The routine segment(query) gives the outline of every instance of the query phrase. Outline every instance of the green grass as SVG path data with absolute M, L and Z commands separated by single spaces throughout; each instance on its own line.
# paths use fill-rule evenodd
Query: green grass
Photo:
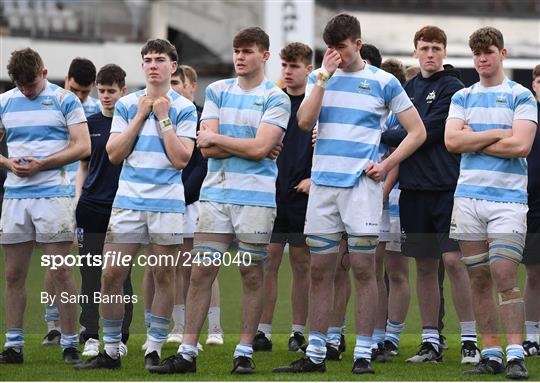
M 191 380 L 214 381 L 228 380 L 241 381 L 307 380 L 312 381 L 349 381 L 358 378 L 351 374 L 354 337 L 353 300 L 348 307 L 347 326 L 347 349 L 341 362 L 327 362 L 327 374 L 291 375 L 271 374 L 272 368 L 295 360 L 300 354 L 287 352 L 287 341 L 290 330 L 290 269 L 285 258 L 280 274 L 280 292 L 275 313 L 273 337 L 274 351 L 270 353 L 255 353 L 256 375 L 244 377 L 229 374 L 232 364 L 232 353 L 237 342 L 240 324 L 240 297 L 237 293 L 241 288 L 239 273 L 235 267 L 222 268 L 220 275 L 222 324 L 225 332 L 225 346 L 206 346 L 198 359 L 197 374 L 154 376 L 143 369 L 143 352 L 139 349 L 145 339 L 143 316 L 144 307 L 141 292 L 142 268 L 133 268 L 134 293 L 139 295 L 139 301 L 135 306 L 134 320 L 131 328 L 132 334 L 129 341 L 129 355 L 122 359 L 122 369 L 114 371 L 76 371 L 62 363 L 59 347 L 46 348 L 40 345 L 42 336 L 46 333 L 46 326 L 43 320 L 44 308 L 39 302 L 40 293 L 43 289 L 43 269 L 39 264 L 39 250 L 35 253 L 27 283 L 28 299 L 25 321 L 26 345 L 24 349 L 25 365 L 1 365 L 0 370 L 0 380 L 49 381 L 67 380 L 92 381 Z M 447 337 L 450 348 L 444 352 L 444 361 L 440 364 L 411 365 L 405 363 L 405 359 L 417 351 L 421 329 L 414 285 L 414 267 L 411 267 L 411 304 L 406 322 L 406 332 L 402 335 L 401 354 L 391 363 L 374 365 L 377 374 L 370 376 L 362 376 L 360 380 L 395 381 L 449 381 L 480 380 L 461 374 L 464 369 L 460 364 L 459 327 L 449 294 L 448 280 L 445 280 L 446 312 L 444 333 Z M 539 380 L 540 358 L 526 360 L 532 380 Z M 5 330 L 5 316 L 3 312 L 4 286 L 3 280 L 0 287 L 0 305 L 2 312 L 0 316 L 0 328 Z M 162 356 L 169 356 L 176 352 L 177 346 L 165 345 Z M 504 376 L 481 377 L 481 380 L 504 380 Z M 4 260 L 0 255 L 0 270 L 3 276 Z M 201 344 L 206 339 L 206 335 L 202 335 Z M 76 270 L 75 275 L 79 281 L 79 274 Z

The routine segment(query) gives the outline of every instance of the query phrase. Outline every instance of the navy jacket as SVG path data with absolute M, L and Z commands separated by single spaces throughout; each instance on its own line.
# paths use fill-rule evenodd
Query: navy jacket
M 530 153 L 527 158 L 528 168 L 528 200 L 529 210 L 528 215 L 529 217 L 540 218 L 540 129 L 537 129 L 533 145 Z M 537 103 L 538 109 L 538 118 L 540 122 L 540 103 Z
M 192 155 L 188 163 L 182 172 L 182 180 L 184 188 L 185 200 L 185 204 L 189 205 L 199 200 L 200 191 L 207 172 L 207 159 L 204 158 L 199 148 L 195 145 Z M 200 119 L 202 111 L 202 107 L 196 106 L 198 117 L 196 130 L 198 131 L 200 127 Z
M 455 189 L 459 173 L 459 167 L 460 155 L 449 153 L 444 144 L 444 130 L 452 95 L 464 87 L 460 79 L 460 72 L 449 65 L 445 65 L 444 71 L 438 72 L 428 78 L 423 78 L 420 73 L 405 84 L 404 88 L 414 105 L 417 109 L 426 128 L 427 138 L 424 144 L 414 153 L 400 164 L 399 173 L 399 179 L 400 189 L 405 190 L 440 191 L 450 191 Z M 390 146 L 397 147 L 408 133 L 402 128 L 384 131 L 381 141 Z

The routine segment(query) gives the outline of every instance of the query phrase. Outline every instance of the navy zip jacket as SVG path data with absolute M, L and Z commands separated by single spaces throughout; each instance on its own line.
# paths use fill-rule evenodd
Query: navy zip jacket
M 399 173 L 400 190 L 443 191 L 455 190 L 459 173 L 460 156 L 448 152 L 444 143 L 444 130 L 452 95 L 465 86 L 460 79 L 460 72 L 449 65 L 445 65 L 443 71 L 434 74 L 428 78 L 423 78 L 420 73 L 405 84 L 404 88 L 417 110 L 426 128 L 427 138 L 424 144 L 414 153 L 400 164 Z M 381 142 L 393 147 L 397 147 L 408 133 L 401 127 L 397 129 L 388 130 L 382 134 Z
M 185 200 L 186 206 L 198 201 L 202 185 L 207 173 L 207 159 L 204 158 L 200 150 L 195 144 L 190 160 L 182 172 L 182 180 L 184 188 Z M 202 110 L 199 106 L 195 105 L 197 110 L 197 132 L 200 128 L 200 119 Z

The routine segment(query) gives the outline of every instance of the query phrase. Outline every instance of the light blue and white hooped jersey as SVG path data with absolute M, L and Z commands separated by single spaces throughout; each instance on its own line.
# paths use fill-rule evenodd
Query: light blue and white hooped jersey
M 243 90 L 238 84 L 238 80 L 234 78 L 215 82 L 209 85 L 206 90 L 206 97 L 201 120 L 219 120 L 219 133 L 230 137 L 243 138 L 255 138 L 258 128 L 261 123 L 271 124 L 286 130 L 290 114 L 290 98 L 274 84 L 266 79 L 259 86 L 247 91 Z M 209 158 L 208 163 L 208 172 L 201 189 L 200 200 L 224 203 L 270 207 L 276 207 L 275 194 L 275 186 L 277 174 L 277 167 L 275 161 L 267 158 L 259 161 L 255 161 L 235 156 L 223 159 Z
M 85 102 L 82 105 L 86 118 L 101 111 L 101 105 L 98 99 L 89 96 Z M 66 165 L 68 176 L 70 178 L 72 195 L 75 196 L 76 176 L 79 165 L 79 161 Z
M 63 150 L 68 146 L 70 140 L 68 126 L 78 124 L 86 121 L 83 109 L 79 100 L 74 94 L 54 84 L 47 82 L 43 91 L 33 100 L 27 99 L 16 87 L 0 95 L 0 128 L 5 129 L 9 158 L 33 157 L 38 158 L 45 158 Z M 5 189 L 4 198 L 14 199 L 29 198 L 72 197 L 72 189 L 65 165 L 58 168 L 40 171 L 31 177 L 18 177 L 9 171 L 4 185 Z
M 164 142 L 159 129 L 158 120 L 154 113 L 150 113 L 139 133 L 134 145 L 133 150 L 124 161 L 119 180 L 118 189 L 112 207 L 143 211 L 184 213 L 185 209 L 184 190 L 181 178 L 182 171 L 175 169 L 166 154 Z M 195 106 L 188 100 L 169 88 L 167 95 L 171 101 L 169 115 L 177 136 L 195 139 L 196 132 L 197 116 Z M 123 132 L 136 115 L 139 98 L 147 93 L 145 89 L 130 94 L 121 98 L 116 104 L 110 134 Z
M 95 98 L 88 96 L 87 100 L 83 103 L 82 104 L 85 114 L 87 118 L 92 115 L 96 113 L 101 112 L 101 105 L 99 100 Z
M 462 120 L 475 131 L 484 131 L 498 128 L 511 129 L 514 120 L 528 120 L 537 122 L 537 108 L 535 99 L 530 91 L 518 83 L 505 79 L 502 84 L 492 87 L 484 87 L 478 83 L 456 92 L 452 98 L 448 118 Z M 527 163 L 525 158 L 515 158 L 505 159 L 476 152 L 474 153 L 463 153 L 461 157 L 460 170 L 455 196 L 499 202 L 527 203 Z
M 399 218 L 399 199 L 400 195 L 399 182 L 396 182 L 393 187 L 389 194 L 389 214 L 390 216 L 395 218 Z
M 400 126 L 399 122 L 395 113 L 390 113 L 385 121 L 383 129 L 383 132 L 387 130 L 396 129 L 400 128 Z M 382 162 L 388 155 L 389 146 L 385 144 L 381 142 L 379 144 L 379 162 Z
M 392 75 L 366 63 L 364 70 L 354 72 L 345 72 L 338 68 L 327 84 L 318 120 L 318 136 L 314 152 L 312 171 L 312 181 L 319 185 L 338 187 L 354 187 L 369 162 L 379 162 L 379 147 L 381 135 L 389 112 L 399 113 L 414 106 L 397 79 Z M 306 98 L 313 89 L 319 70 L 315 70 L 309 77 L 306 92 Z

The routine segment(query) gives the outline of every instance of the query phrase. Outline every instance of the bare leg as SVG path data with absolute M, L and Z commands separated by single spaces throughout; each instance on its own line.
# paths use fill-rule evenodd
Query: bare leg
M 310 282 L 309 274 L 310 260 L 310 254 L 308 246 L 290 246 L 290 252 L 289 256 L 292 272 L 291 301 L 292 307 L 292 324 L 305 325 L 307 320 L 308 310 L 308 305 Z
M 61 266 L 54 270 L 50 270 L 54 285 L 54 290 L 59 294 L 66 293 L 70 296 L 74 296 L 77 294 L 77 290 L 71 268 L 66 266 Z M 77 304 L 67 302 L 63 303 L 60 299 L 59 305 L 60 317 L 60 326 L 63 334 L 74 333 L 77 331 L 76 324 Z M 64 256 L 70 253 L 72 246 L 72 242 L 60 242 L 56 243 L 51 243 L 43 244 L 44 254 L 56 254 Z
M 461 261 L 461 252 L 449 252 L 443 254 L 443 259 L 445 268 L 451 283 L 452 300 L 459 320 L 461 322 L 467 322 L 474 321 L 474 315 L 472 305 L 471 286 L 466 266 Z
M 404 323 L 409 306 L 410 298 L 410 294 L 408 257 L 406 257 L 397 252 L 389 251 L 387 249 L 385 256 L 385 262 L 388 274 L 389 282 L 388 311 L 388 319 L 401 323 Z
M 480 266 L 476 267 L 469 267 L 468 270 L 471 286 L 473 307 L 475 316 L 482 339 L 483 348 L 488 348 L 500 346 L 500 342 L 498 334 L 498 320 L 497 309 L 493 293 L 493 285 L 489 266 Z M 468 257 L 488 252 L 488 245 L 486 241 L 460 241 L 460 247 L 464 257 Z
M 27 242 L 18 244 L 4 245 L 5 261 L 5 277 L 6 281 L 5 300 L 6 328 L 23 328 L 23 320 L 26 303 L 27 294 L 26 289 L 26 279 L 30 265 L 30 262 L 34 246 L 34 242 Z
M 284 244 L 278 243 L 270 243 L 268 246 L 268 257 L 264 267 L 264 277 L 263 288 L 265 292 L 265 297 L 263 305 L 263 311 L 261 317 L 260 323 L 268 324 L 272 323 L 278 292 L 278 273 L 281 262 L 284 249 Z M 293 277 L 293 284 L 294 282 L 294 275 Z

